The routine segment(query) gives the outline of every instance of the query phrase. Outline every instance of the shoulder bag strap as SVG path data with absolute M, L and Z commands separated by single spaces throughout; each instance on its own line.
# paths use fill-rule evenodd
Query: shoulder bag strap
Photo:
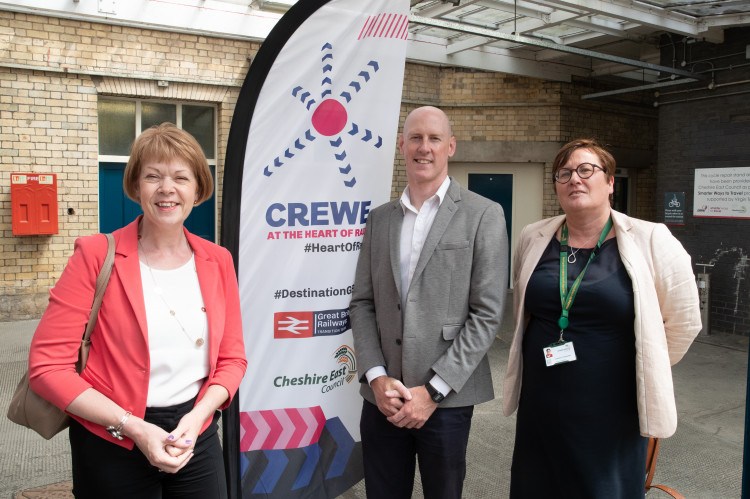
M 96 323 L 99 310 L 102 302 L 103 296 L 109 281 L 114 262 L 115 246 L 114 238 L 111 233 L 107 233 L 108 248 L 106 256 L 97 278 L 94 298 L 88 322 L 82 339 L 80 361 L 80 368 L 79 372 L 82 372 L 87 360 L 91 334 Z

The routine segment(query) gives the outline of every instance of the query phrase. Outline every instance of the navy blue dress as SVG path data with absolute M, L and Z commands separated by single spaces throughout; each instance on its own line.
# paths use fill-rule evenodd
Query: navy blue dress
M 552 239 L 529 281 L 525 299 L 526 309 L 532 315 L 523 339 L 523 379 L 517 419 L 516 438 L 511 473 L 511 498 L 644 498 L 647 439 L 639 434 L 636 387 L 633 291 L 631 281 L 620 259 L 616 237 L 605 241 L 586 272 L 569 314 L 570 323 L 564 334 L 564 340 L 573 342 L 578 361 L 546 367 L 543 349 L 560 338 L 557 322 L 561 312 L 559 285 L 559 241 Z M 586 264 L 591 250 L 581 249 L 576 254 L 576 262 L 568 265 L 568 289 Z

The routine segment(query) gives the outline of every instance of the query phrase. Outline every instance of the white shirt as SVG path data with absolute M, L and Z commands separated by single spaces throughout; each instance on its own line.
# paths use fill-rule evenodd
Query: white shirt
M 147 407 L 167 407 L 188 401 L 197 395 L 209 371 L 207 319 L 193 256 L 186 264 L 174 270 L 161 270 L 150 268 L 140 261 L 141 274 L 146 312 L 150 360 L 149 384 L 147 398 Z M 194 341 L 203 337 L 204 345 L 198 348 Z M 169 313 L 174 309 L 175 315 Z
M 400 199 L 401 205 L 404 215 L 400 239 L 401 300 L 402 304 L 402 311 L 405 310 L 407 294 L 422 250 L 437 213 L 450 185 L 450 178 L 446 178 L 433 196 L 425 200 L 418 211 L 411 203 L 409 186 L 407 186 Z M 431 385 L 442 394 L 447 395 L 451 390 L 450 386 L 436 373 L 430 381 Z M 369 384 L 376 378 L 387 374 L 384 366 L 375 366 L 367 371 L 365 375 Z

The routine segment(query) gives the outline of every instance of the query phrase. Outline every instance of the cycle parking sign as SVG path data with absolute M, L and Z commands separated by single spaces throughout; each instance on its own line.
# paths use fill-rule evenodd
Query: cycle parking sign
M 664 223 L 670 225 L 684 225 L 685 205 L 685 192 L 665 192 L 664 205 Z

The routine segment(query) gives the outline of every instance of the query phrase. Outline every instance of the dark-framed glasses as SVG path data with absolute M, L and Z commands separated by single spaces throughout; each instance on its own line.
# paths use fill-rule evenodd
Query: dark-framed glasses
M 561 168 L 556 171 L 554 175 L 554 180 L 559 183 L 564 184 L 570 181 L 573 172 L 576 172 L 580 179 L 586 179 L 592 176 L 595 172 L 597 168 L 604 171 L 602 167 L 598 165 L 590 163 L 580 163 L 575 169 Z

